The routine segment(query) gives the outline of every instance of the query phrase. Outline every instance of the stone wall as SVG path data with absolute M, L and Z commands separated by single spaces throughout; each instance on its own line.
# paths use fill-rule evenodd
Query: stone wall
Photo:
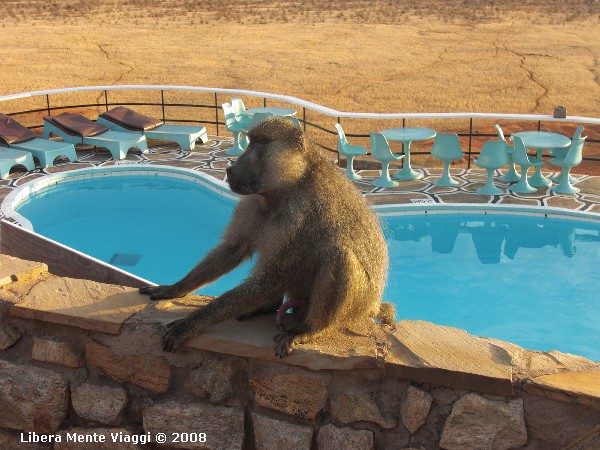
M 399 323 L 396 332 L 386 330 L 357 342 L 340 337 L 320 346 L 297 349 L 290 357 L 278 361 L 272 354 L 272 346 L 260 336 L 275 334 L 270 319 L 238 324 L 198 339 L 172 355 L 159 350 L 163 324 L 191 308 L 188 303 L 147 304 L 147 299 L 139 298 L 141 307 L 132 307 L 136 293 L 132 289 L 57 277 L 47 273 L 44 266 L 0 256 L 0 449 L 102 449 L 155 448 L 261 449 L 514 449 L 600 449 L 600 371 L 596 363 L 568 355 L 528 352 L 511 345 L 485 341 L 440 326 L 439 334 L 428 324 Z M 427 356 L 423 342 L 434 345 L 436 351 Z M 457 366 L 447 362 L 459 353 Z M 465 371 L 456 370 L 462 357 Z M 473 353 L 478 348 L 485 349 L 483 356 Z

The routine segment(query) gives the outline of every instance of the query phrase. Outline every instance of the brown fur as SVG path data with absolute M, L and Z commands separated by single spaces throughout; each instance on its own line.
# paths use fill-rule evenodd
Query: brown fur
M 284 298 L 305 303 L 294 311 L 295 325 L 276 336 L 276 354 L 282 357 L 290 353 L 295 345 L 312 340 L 326 330 L 368 323 L 374 316 L 390 326 L 394 321 L 393 305 L 380 302 L 386 279 L 388 264 L 387 247 L 377 219 L 362 196 L 349 180 L 307 142 L 301 130 L 285 119 L 275 118 L 256 125 L 249 132 L 250 143 L 247 150 L 228 170 L 228 181 L 233 191 L 242 195 L 219 245 L 209 252 L 189 274 L 173 285 L 143 288 L 139 291 L 156 300 L 183 296 L 229 271 L 256 252 L 258 258 L 251 275 L 239 285 L 183 319 L 171 323 L 163 338 L 165 351 L 175 349 L 186 339 L 203 331 L 210 326 L 230 318 L 277 310 Z

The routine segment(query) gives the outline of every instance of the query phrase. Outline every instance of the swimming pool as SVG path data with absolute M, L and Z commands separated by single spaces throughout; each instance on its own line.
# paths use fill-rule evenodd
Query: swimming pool
M 475 335 L 492 337 L 512 342 L 527 348 L 546 351 L 555 349 L 600 361 L 600 302 L 597 263 L 600 256 L 600 222 L 558 218 L 526 213 L 498 214 L 489 212 L 413 211 L 390 211 L 384 207 L 380 218 L 389 244 L 391 268 L 384 299 L 396 303 L 398 319 L 428 320 L 434 323 L 462 328 Z M 200 257 L 217 243 L 237 200 L 221 183 L 191 176 L 185 171 L 144 171 L 121 168 L 121 172 L 95 172 L 46 181 L 45 185 L 11 199 L 19 212 L 30 222 L 36 232 L 161 285 L 176 281 L 197 263 Z M 250 272 L 251 261 L 198 292 L 209 295 L 217 295 L 239 283 Z

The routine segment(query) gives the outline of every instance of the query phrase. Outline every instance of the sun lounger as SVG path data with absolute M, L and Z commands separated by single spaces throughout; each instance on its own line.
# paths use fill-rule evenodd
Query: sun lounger
M 59 115 L 50 117 L 44 117 L 44 123 L 43 136 L 47 138 L 52 133 L 58 135 L 66 142 L 74 144 L 84 144 L 107 148 L 110 152 L 114 160 L 124 159 L 129 149 L 135 146 L 145 154 L 148 150 L 146 139 L 143 135 L 138 136 L 131 133 L 112 131 L 107 127 L 96 123 L 79 114 L 66 112 Z
M 208 140 L 206 128 L 201 126 L 192 126 L 164 124 L 161 120 L 143 115 L 125 107 L 120 106 L 99 115 L 97 123 L 104 125 L 112 130 L 117 131 L 130 132 L 142 134 L 151 139 L 157 139 L 168 140 L 176 142 L 183 151 L 189 151 L 193 150 L 197 139 L 201 139 L 205 144 Z
M 33 131 L 17 122 L 9 116 L 0 113 L 0 144 L 14 150 L 25 151 L 29 152 L 32 156 L 37 158 L 44 169 L 53 166 L 55 158 L 59 156 L 65 157 L 70 161 L 75 161 L 77 157 L 73 144 L 62 142 L 52 141 L 45 139 L 39 138 Z
M 0 179 L 4 179 L 8 177 L 11 168 L 17 165 L 23 165 L 28 171 L 35 170 L 35 165 L 31 153 L 23 151 L 0 147 Z

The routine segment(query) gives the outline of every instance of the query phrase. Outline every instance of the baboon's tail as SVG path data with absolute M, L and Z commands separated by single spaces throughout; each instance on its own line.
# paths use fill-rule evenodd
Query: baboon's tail
M 395 324 L 395 307 L 393 303 L 387 302 L 381 302 L 379 312 L 377 315 L 377 319 L 379 319 L 382 323 L 393 327 Z

